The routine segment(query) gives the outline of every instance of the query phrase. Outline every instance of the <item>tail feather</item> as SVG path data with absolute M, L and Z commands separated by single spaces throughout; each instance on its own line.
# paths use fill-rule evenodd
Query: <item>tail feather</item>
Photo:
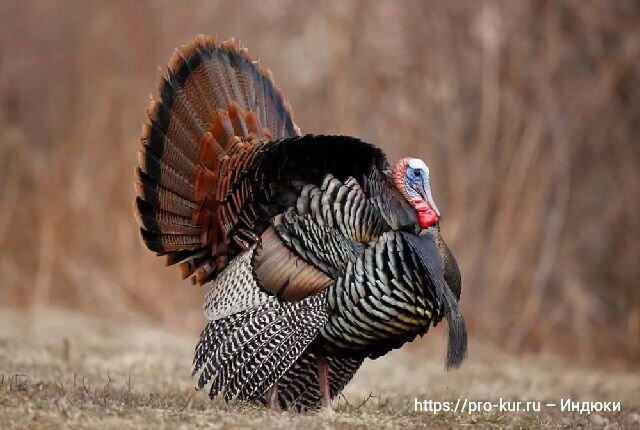
M 159 100 L 152 100 L 147 111 L 148 123 L 143 126 L 143 132 L 141 140 L 144 145 L 150 145 L 156 148 L 163 149 L 168 139 L 187 156 L 197 154 L 200 137 L 203 133 L 204 125 L 201 120 L 196 117 L 183 99 L 175 94 L 175 85 L 170 82 L 168 78 L 164 77 L 159 85 L 161 86 Z M 150 133 L 151 129 L 155 133 Z
M 186 235 L 199 235 L 199 227 L 193 223 L 191 219 L 172 212 L 157 208 L 145 201 L 139 198 L 136 199 L 138 221 L 148 231 L 155 233 L 162 233 Z
M 172 79 L 171 83 L 178 99 L 182 99 L 182 103 L 189 109 L 192 114 L 191 117 L 202 121 L 202 125 L 206 124 L 206 119 L 211 117 L 215 110 L 214 104 L 212 102 L 210 93 L 204 90 L 204 86 L 208 78 L 202 67 L 197 67 L 203 63 L 204 59 L 202 55 L 202 52 L 197 43 L 188 45 L 181 49 L 176 49 L 174 57 L 170 62 L 169 67 L 177 79 Z M 222 81 L 217 81 L 223 84 L 220 86 L 225 86 Z
M 200 237 L 196 235 L 170 234 L 165 234 L 157 235 L 147 230 L 141 230 L 141 238 L 147 245 L 149 249 L 161 254 L 167 252 L 182 250 L 197 250 L 200 243 Z
M 184 177 L 189 179 L 193 176 L 198 154 L 197 149 L 190 146 L 181 146 L 176 143 L 153 123 L 145 125 L 144 135 L 148 136 L 143 143 L 145 146 L 145 151 L 149 151 L 166 164 L 172 167 L 180 173 Z M 158 141 L 162 141 L 162 145 L 157 144 Z
M 274 84 L 269 72 L 250 59 L 246 50 L 236 46 L 233 40 L 219 43 L 210 38 L 202 36 L 176 50 L 170 61 L 166 73 L 158 78 L 158 96 L 152 100 L 147 111 L 148 120 L 143 129 L 137 170 L 136 187 L 139 200 L 135 207 L 142 232 L 141 237 L 149 249 L 168 256 L 170 262 L 190 257 L 185 252 L 202 254 L 202 249 L 209 252 L 208 258 L 198 258 L 199 265 L 188 264 L 181 266 L 183 274 L 201 283 L 213 278 L 237 252 L 244 250 L 255 238 L 242 236 L 242 230 L 248 230 L 241 220 L 246 219 L 250 224 L 255 217 L 250 204 L 251 189 L 239 179 L 242 175 L 229 170 L 242 170 L 253 161 L 253 152 L 267 140 L 297 136 L 301 133 L 293 121 L 290 107 Z M 250 147 L 254 149 L 243 154 L 239 149 Z
M 141 200 L 152 206 L 156 210 L 161 210 L 185 217 L 190 217 L 194 210 L 197 210 L 194 204 L 164 187 L 149 185 L 149 178 L 143 178 L 144 173 L 138 172 L 138 177 L 135 184 L 138 195 L 134 208 L 137 216 L 141 207 L 137 200 Z
M 191 183 L 188 177 L 184 176 L 172 166 L 151 152 L 140 153 L 138 166 L 140 170 L 146 174 L 145 178 L 149 178 L 148 186 L 154 187 L 159 184 L 163 187 L 168 189 L 183 198 L 188 200 L 193 201 L 194 191 L 194 184 Z

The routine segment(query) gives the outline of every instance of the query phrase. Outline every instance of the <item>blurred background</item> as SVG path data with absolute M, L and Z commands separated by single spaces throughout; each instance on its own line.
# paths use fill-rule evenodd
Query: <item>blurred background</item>
M 3 0 L 0 4 L 0 308 L 15 308 L 36 313 L 45 307 L 66 308 L 106 318 L 148 321 L 173 329 L 201 330 L 203 288 L 192 287 L 140 244 L 132 210 L 134 169 L 141 125 L 159 66 L 165 67 L 175 47 L 202 33 L 224 38 L 235 36 L 269 69 L 293 107 L 296 121 L 304 133 L 350 134 L 381 146 L 392 160 L 408 155 L 422 157 L 430 165 L 435 198 L 444 216 L 443 233 L 457 257 L 463 274 L 463 309 L 473 339 L 514 352 L 554 352 L 591 364 L 636 367 L 640 359 L 640 2 L 636 1 L 310 1 L 41 1 Z

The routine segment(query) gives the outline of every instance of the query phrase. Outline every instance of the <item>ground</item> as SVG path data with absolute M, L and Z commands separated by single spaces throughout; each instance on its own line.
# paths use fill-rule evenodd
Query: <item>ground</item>
M 432 333 L 435 352 L 427 353 L 416 347 L 404 348 L 376 361 L 367 361 L 340 399 L 334 402 L 334 410 L 300 414 L 270 410 L 239 403 L 227 405 L 217 400 L 210 402 L 204 392 L 195 392 L 190 374 L 192 352 L 198 333 L 185 334 L 168 332 L 145 324 L 129 324 L 93 319 L 59 311 L 42 311 L 38 317 L 0 310 L 0 429 L 23 428 L 281 428 L 390 428 L 448 428 L 476 424 L 489 428 L 553 427 L 558 428 L 640 428 L 640 372 L 617 372 L 580 368 L 554 357 L 512 357 L 480 344 L 471 343 L 469 358 L 460 370 L 449 372 L 443 370 L 441 336 Z M 416 411 L 416 401 L 458 402 L 471 401 L 541 401 L 541 412 L 466 412 L 426 412 Z M 584 402 L 621 402 L 620 412 L 560 411 L 561 399 Z M 550 402 L 558 403 L 557 407 L 545 407 Z

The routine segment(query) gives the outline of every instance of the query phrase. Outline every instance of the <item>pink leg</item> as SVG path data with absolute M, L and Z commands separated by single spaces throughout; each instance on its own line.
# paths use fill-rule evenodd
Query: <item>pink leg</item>
M 269 389 L 268 394 L 268 404 L 269 408 L 274 409 L 276 409 L 278 405 L 278 382 L 276 381 L 273 386 Z
M 320 388 L 322 395 L 322 406 L 328 408 L 330 407 L 331 398 L 330 397 L 330 392 L 328 372 L 328 360 L 324 357 L 318 356 L 317 360 L 318 370 L 318 375 Z

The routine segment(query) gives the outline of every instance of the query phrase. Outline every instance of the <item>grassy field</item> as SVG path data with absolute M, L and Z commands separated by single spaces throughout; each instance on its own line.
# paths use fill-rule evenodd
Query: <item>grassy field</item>
M 190 365 L 197 334 L 168 333 L 143 323 L 134 325 L 94 320 L 63 312 L 45 311 L 37 319 L 10 311 L 0 311 L 0 428 L 232 428 L 236 427 L 275 428 L 295 427 L 308 429 L 340 427 L 345 428 L 447 428 L 477 424 L 489 428 L 552 427 L 640 428 L 640 372 L 616 372 L 578 368 L 552 357 L 513 358 L 481 345 L 471 344 L 469 359 L 460 370 L 448 373 L 443 370 L 441 336 L 429 336 L 433 349 L 426 353 L 420 348 L 406 348 L 376 361 L 368 361 L 345 392 L 345 396 L 334 402 L 334 410 L 303 414 L 268 410 L 244 404 L 226 405 L 218 401 L 210 402 L 204 393 L 194 391 L 190 373 Z M 427 413 L 414 411 L 415 400 L 455 401 L 459 398 L 475 401 L 498 401 L 499 397 L 511 401 L 542 401 L 542 410 L 538 412 Z M 560 412 L 560 398 L 570 398 L 575 401 L 618 401 L 622 403 L 621 412 L 597 413 Z M 558 408 L 545 408 L 545 402 L 558 402 Z

